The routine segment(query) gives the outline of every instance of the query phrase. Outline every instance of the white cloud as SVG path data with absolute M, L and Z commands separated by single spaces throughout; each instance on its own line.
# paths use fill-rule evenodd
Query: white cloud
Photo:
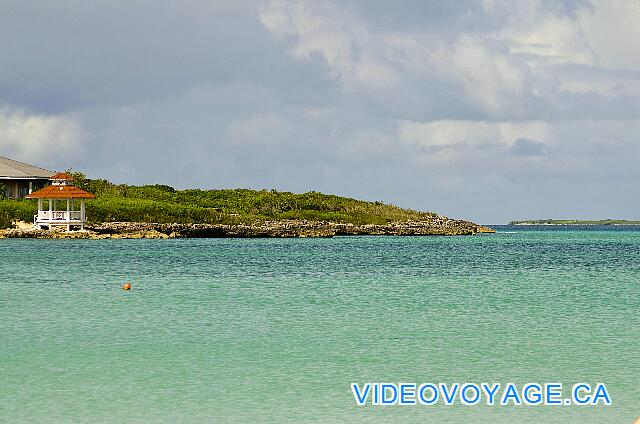
M 544 9 L 542 1 L 533 1 L 511 2 L 508 6 L 510 14 L 505 26 L 495 30 L 495 36 L 505 41 L 514 55 L 519 55 L 531 68 L 538 77 L 550 80 L 555 80 L 562 89 L 577 93 L 596 92 L 608 96 L 615 86 L 623 86 L 638 94 L 637 79 L 611 72 L 603 78 L 603 73 L 592 74 L 593 79 L 588 79 L 584 73 L 576 73 L 566 72 L 559 75 L 548 65 L 579 65 L 607 71 L 616 70 L 640 70 L 640 56 L 629 53 L 640 51 L 640 4 L 633 2 L 596 0 L 577 7 L 574 14 L 562 14 Z
M 286 2 L 275 0 L 262 10 L 261 19 L 266 28 L 277 38 L 294 40 L 290 53 L 296 58 L 306 60 L 317 54 L 323 58 L 328 68 L 328 77 L 339 82 L 347 92 L 357 91 L 371 96 L 390 96 L 407 82 L 430 78 L 461 87 L 467 97 L 463 101 L 481 109 L 491 116 L 521 113 L 523 98 L 527 96 L 529 75 L 527 67 L 520 59 L 510 56 L 508 50 L 499 48 L 499 44 L 489 36 L 463 33 L 452 39 L 430 33 L 428 28 L 410 32 L 383 30 L 369 27 L 363 19 L 352 15 L 349 11 L 335 3 L 311 1 Z M 412 93 L 410 88 L 402 92 Z
M 345 8 L 333 3 L 324 1 L 309 1 L 289 2 L 277 0 L 271 2 L 261 10 L 261 21 L 272 34 L 279 38 L 292 37 L 295 41 L 290 53 L 300 59 L 309 59 L 315 54 L 322 56 L 328 67 L 328 77 L 339 81 L 347 91 L 372 89 L 383 92 L 398 85 L 399 79 L 396 69 L 379 56 L 377 48 L 379 40 L 363 23 L 351 15 Z
M 464 147 L 484 145 L 501 145 L 508 146 L 521 138 L 547 141 L 550 137 L 548 124 L 542 121 L 512 122 L 459 121 L 451 120 L 443 120 L 423 123 L 410 121 L 399 121 L 398 126 L 398 133 L 401 141 L 423 147 L 453 147 L 457 146 Z
M 76 156 L 82 147 L 81 143 L 83 136 L 82 126 L 73 118 L 66 116 L 61 116 L 38 114 L 32 114 L 23 109 L 13 109 L 5 106 L 0 108 L 0 151 L 5 155 L 28 161 L 52 163 Z
M 446 57 L 450 58 L 443 67 L 450 68 L 449 72 L 461 83 L 467 95 L 472 102 L 482 107 L 492 116 L 502 116 L 509 113 L 522 114 L 521 105 L 522 99 L 528 95 L 526 82 L 528 77 L 528 71 L 527 67 L 515 60 L 507 54 L 491 49 L 489 45 L 469 36 L 462 36 L 452 47 L 452 53 Z
M 606 68 L 640 70 L 640 57 L 637 53 L 640 49 L 640 3 L 632 1 L 595 0 L 593 9 L 583 9 L 578 16 L 578 26 L 594 53 L 596 64 Z
M 311 60 L 316 54 L 326 62 L 328 77 L 337 81 L 346 92 L 372 96 L 386 102 L 395 96 L 405 96 L 396 100 L 400 103 L 420 105 L 431 110 L 439 110 L 439 104 L 430 104 L 424 93 L 415 89 L 424 83 L 446 87 L 455 101 L 470 107 L 485 118 L 499 120 L 520 119 L 553 105 L 560 90 L 566 90 L 568 94 L 591 92 L 614 97 L 626 90 L 637 94 L 635 81 L 621 80 L 621 75 L 608 75 L 606 83 L 585 80 L 585 75 L 557 74 L 552 67 L 558 65 L 628 69 L 639 69 L 640 56 L 628 53 L 640 50 L 640 6 L 633 3 L 597 1 L 592 5 L 586 2 L 556 4 L 539 0 L 516 2 L 496 0 L 483 2 L 484 11 L 493 22 L 492 26 L 447 31 L 428 27 L 392 28 L 369 25 L 365 16 L 355 15 L 351 9 L 338 2 L 305 0 L 293 2 L 274 0 L 261 10 L 261 22 L 275 37 L 291 42 L 290 55 L 302 60 Z
M 503 2 L 502 9 L 492 13 L 502 13 L 506 10 L 504 26 L 494 29 L 494 36 L 506 42 L 512 54 L 522 55 L 524 60 L 531 66 L 560 63 L 585 64 L 593 64 L 594 57 L 592 49 L 584 35 L 581 26 L 576 24 L 576 18 L 573 14 L 566 12 L 562 13 L 547 7 L 545 2 L 538 0 L 526 0 L 515 2 Z M 585 12 L 591 9 L 586 5 L 579 6 L 577 14 Z

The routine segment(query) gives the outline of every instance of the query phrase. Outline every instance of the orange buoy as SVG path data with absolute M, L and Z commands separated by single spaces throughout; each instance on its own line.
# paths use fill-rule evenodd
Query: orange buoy
M 125 283 L 122 287 L 122 289 L 127 291 L 130 290 L 131 290 L 131 283 Z

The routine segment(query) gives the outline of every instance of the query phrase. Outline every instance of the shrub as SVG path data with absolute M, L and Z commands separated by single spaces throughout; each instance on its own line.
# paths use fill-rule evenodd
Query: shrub
M 0 229 L 4 229 L 13 227 L 13 223 L 11 217 L 8 213 L 4 211 L 0 211 Z

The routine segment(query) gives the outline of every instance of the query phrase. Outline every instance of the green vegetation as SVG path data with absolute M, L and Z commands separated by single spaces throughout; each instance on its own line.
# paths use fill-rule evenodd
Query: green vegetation
M 123 184 L 117 185 L 104 180 L 86 179 L 82 173 L 73 173 L 76 186 L 94 194 L 98 197 L 87 202 L 87 217 L 92 223 L 122 221 L 135 222 L 233 224 L 270 220 L 299 219 L 359 224 L 382 224 L 395 221 L 424 220 L 433 217 L 433 213 L 408 210 L 380 202 L 368 202 L 315 192 L 300 194 L 276 191 L 239 189 L 207 190 L 179 190 L 163 185 L 132 186 Z M 10 219 L 31 222 L 37 208 L 36 200 L 0 200 L 0 218 L 3 214 Z
M 21 220 L 29 222 L 33 222 L 33 216 L 37 210 L 37 206 L 35 201 L 21 200 L 13 200 L 4 198 L 0 200 L 0 229 L 13 227 L 12 221 L 17 220 Z
M 640 225 L 640 221 L 622 220 L 607 219 L 603 220 L 586 220 L 564 219 L 543 219 L 541 220 L 533 220 L 511 221 L 508 225 Z

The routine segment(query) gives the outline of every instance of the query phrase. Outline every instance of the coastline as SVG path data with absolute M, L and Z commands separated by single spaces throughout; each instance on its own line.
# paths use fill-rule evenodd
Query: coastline
M 507 225 L 520 226 L 636 226 L 640 225 L 640 223 L 635 223 L 631 222 L 627 223 L 599 223 L 595 222 L 583 223 L 543 223 L 528 222 L 524 223 L 511 223 Z
M 464 220 L 455 220 L 440 216 L 430 221 L 393 222 L 386 224 L 358 224 L 318 221 L 296 220 L 265 221 L 251 224 L 196 224 L 125 222 L 112 222 L 86 226 L 85 231 L 67 232 L 60 230 L 43 230 L 22 226 L 15 228 L 0 230 L 0 238 L 81 239 L 125 239 L 214 238 L 301 238 L 306 237 L 327 238 L 339 236 L 385 235 L 390 236 L 440 236 L 472 235 L 483 233 L 496 233 L 493 229 Z

